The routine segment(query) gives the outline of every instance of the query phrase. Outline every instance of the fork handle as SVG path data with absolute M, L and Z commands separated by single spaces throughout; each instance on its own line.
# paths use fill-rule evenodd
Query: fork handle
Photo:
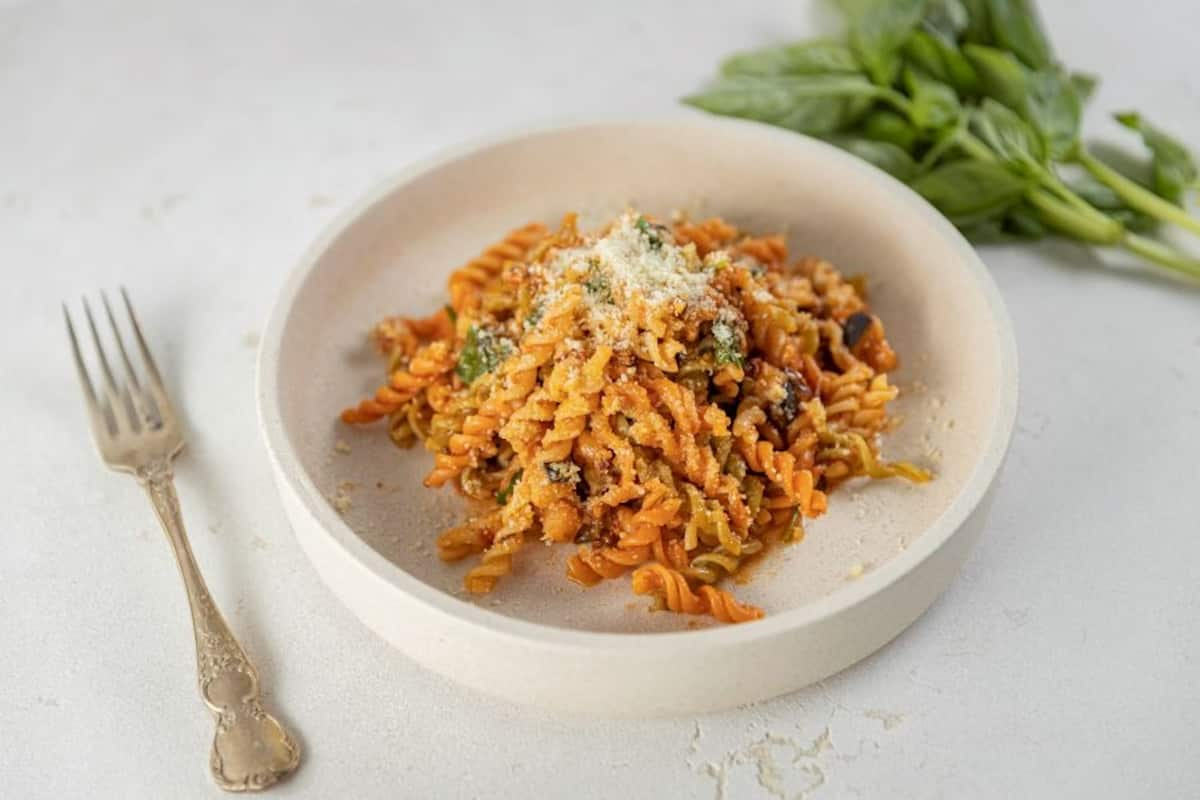
M 137 476 L 149 495 L 157 516 L 170 542 L 187 591 L 195 638 L 200 694 L 216 717 L 217 725 L 209 761 L 213 777 L 221 789 L 229 791 L 252 791 L 265 789 L 293 771 L 299 764 L 299 749 L 294 740 L 275 718 L 264 711 L 260 699 L 258 675 L 216 606 L 201 575 L 188 541 L 169 463 L 164 461 L 139 471 Z

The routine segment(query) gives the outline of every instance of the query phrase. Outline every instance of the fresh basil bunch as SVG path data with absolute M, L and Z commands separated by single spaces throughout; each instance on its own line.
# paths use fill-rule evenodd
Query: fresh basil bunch
M 1056 60 L 1031 0 L 838 0 L 850 23 L 847 41 L 813 40 L 732 55 L 722 63 L 720 75 L 707 89 L 683 101 L 712 113 L 757 120 L 826 139 L 908 183 L 973 240 L 1036 239 L 1054 232 L 1089 244 L 1121 247 L 1160 267 L 1200 279 L 1200 261 L 1147 234 L 1167 222 L 1200 234 L 1200 221 L 1184 211 L 1185 194 L 1198 186 L 1197 164 L 1184 146 L 1131 111 L 1115 115 L 1118 122 L 1140 134 L 1151 155 L 1150 180 L 1144 183 L 1097 159 L 1081 142 L 1081 112 L 1095 86 L 1095 78 L 1068 70 Z

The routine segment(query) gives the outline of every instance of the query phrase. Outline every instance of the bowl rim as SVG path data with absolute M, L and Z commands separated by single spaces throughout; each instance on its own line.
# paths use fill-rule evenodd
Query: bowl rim
M 744 120 L 714 117 L 689 111 L 685 113 L 557 118 L 487 134 L 433 152 L 385 178 L 331 220 L 294 266 L 272 307 L 259 347 L 256 369 L 256 401 L 259 423 L 277 482 L 283 480 L 307 512 L 344 555 L 447 622 L 464 623 L 481 635 L 514 639 L 559 649 L 616 652 L 678 651 L 730 646 L 786 634 L 826 620 L 871 598 L 906 577 L 950 540 L 981 502 L 1003 463 L 1015 428 L 1018 400 L 1017 348 L 1012 323 L 995 282 L 976 252 L 958 230 L 916 192 L 886 173 L 828 143 L 795 132 Z M 510 617 L 459 598 L 414 577 L 373 549 L 330 507 L 302 465 L 282 424 L 278 370 L 282 336 L 299 292 L 330 245 L 371 208 L 417 178 L 449 163 L 533 136 L 562 133 L 587 128 L 616 126 L 648 127 L 681 126 L 715 130 L 725 128 L 784 147 L 808 148 L 824 158 L 837 160 L 889 193 L 891 200 L 921 217 L 958 252 L 962 267 L 981 291 L 991 314 L 998 351 L 1001 392 L 981 460 L 945 511 L 901 552 L 857 580 L 800 607 L 772 614 L 749 625 L 726 625 L 693 630 L 635 633 L 577 630 Z

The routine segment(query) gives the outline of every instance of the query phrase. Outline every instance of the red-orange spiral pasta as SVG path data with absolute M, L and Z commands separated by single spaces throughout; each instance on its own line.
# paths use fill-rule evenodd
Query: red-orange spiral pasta
M 640 567 L 634 573 L 632 581 L 633 591 L 637 594 L 653 594 L 658 596 L 669 610 L 689 614 L 709 614 L 721 622 L 736 623 L 760 619 L 764 615 L 760 608 L 740 603 L 728 592 L 704 584 L 694 593 L 682 574 L 661 564 L 654 563 Z
M 782 234 L 749 235 L 720 218 L 666 224 L 630 211 L 589 234 L 569 212 L 554 233 L 538 222 L 518 228 L 450 275 L 447 306 L 423 318 L 388 317 L 375 327 L 372 337 L 387 360 L 387 382 L 373 396 L 342 413 L 344 421 L 358 425 L 387 417 L 389 436 L 400 447 L 421 441 L 434 459 L 424 485 L 451 487 L 474 503 L 472 516 L 437 537 L 438 555 L 448 563 L 478 557 L 462 576 L 467 592 L 482 595 L 510 576 L 529 540 L 572 544 L 565 567 L 568 580 L 585 587 L 627 576 L 636 594 L 655 597 L 655 608 L 735 623 L 759 619 L 764 613 L 719 587 L 769 550 L 804 538 L 807 522 L 826 513 L 830 492 L 852 480 L 901 478 L 919 483 L 932 476 L 918 465 L 883 458 L 880 443 L 897 421 L 889 409 L 900 393 L 887 374 L 899 363 L 882 322 L 866 302 L 863 280 L 844 278 L 829 262 L 809 256 L 793 262 Z
M 480 291 L 485 285 L 499 274 L 505 264 L 522 258 L 549 234 L 541 223 L 531 223 L 511 231 L 500 241 L 490 246 L 479 255 L 452 273 L 447 284 L 451 307 L 460 314 L 477 304 Z
M 341 415 L 343 421 L 352 425 L 373 422 L 396 411 L 406 402 L 418 393 L 427 388 L 454 368 L 455 360 L 446 342 L 438 341 L 423 348 L 414 355 L 407 368 L 392 373 L 387 383 L 378 390 L 374 397 L 361 401 L 358 406 L 344 410 Z

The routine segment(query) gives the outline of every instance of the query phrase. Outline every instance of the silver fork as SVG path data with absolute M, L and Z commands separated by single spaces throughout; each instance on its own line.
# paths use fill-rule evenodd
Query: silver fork
M 156 514 L 172 546 L 186 588 L 194 630 L 201 697 L 216 716 L 217 726 L 209 759 L 214 781 L 226 791 L 252 791 L 267 788 L 296 769 L 300 750 L 291 736 L 261 705 L 257 673 L 220 614 L 204 582 L 188 542 L 173 481 L 171 462 L 185 444 L 182 431 L 125 290 L 120 290 L 135 341 L 142 357 L 144 385 L 133 367 L 106 295 L 100 295 L 127 379 L 119 385 L 111 369 L 86 297 L 83 303 L 102 378 L 99 398 L 84 362 L 69 311 L 63 306 L 68 335 L 90 418 L 93 438 L 103 462 L 114 470 L 132 474 L 147 491 Z

